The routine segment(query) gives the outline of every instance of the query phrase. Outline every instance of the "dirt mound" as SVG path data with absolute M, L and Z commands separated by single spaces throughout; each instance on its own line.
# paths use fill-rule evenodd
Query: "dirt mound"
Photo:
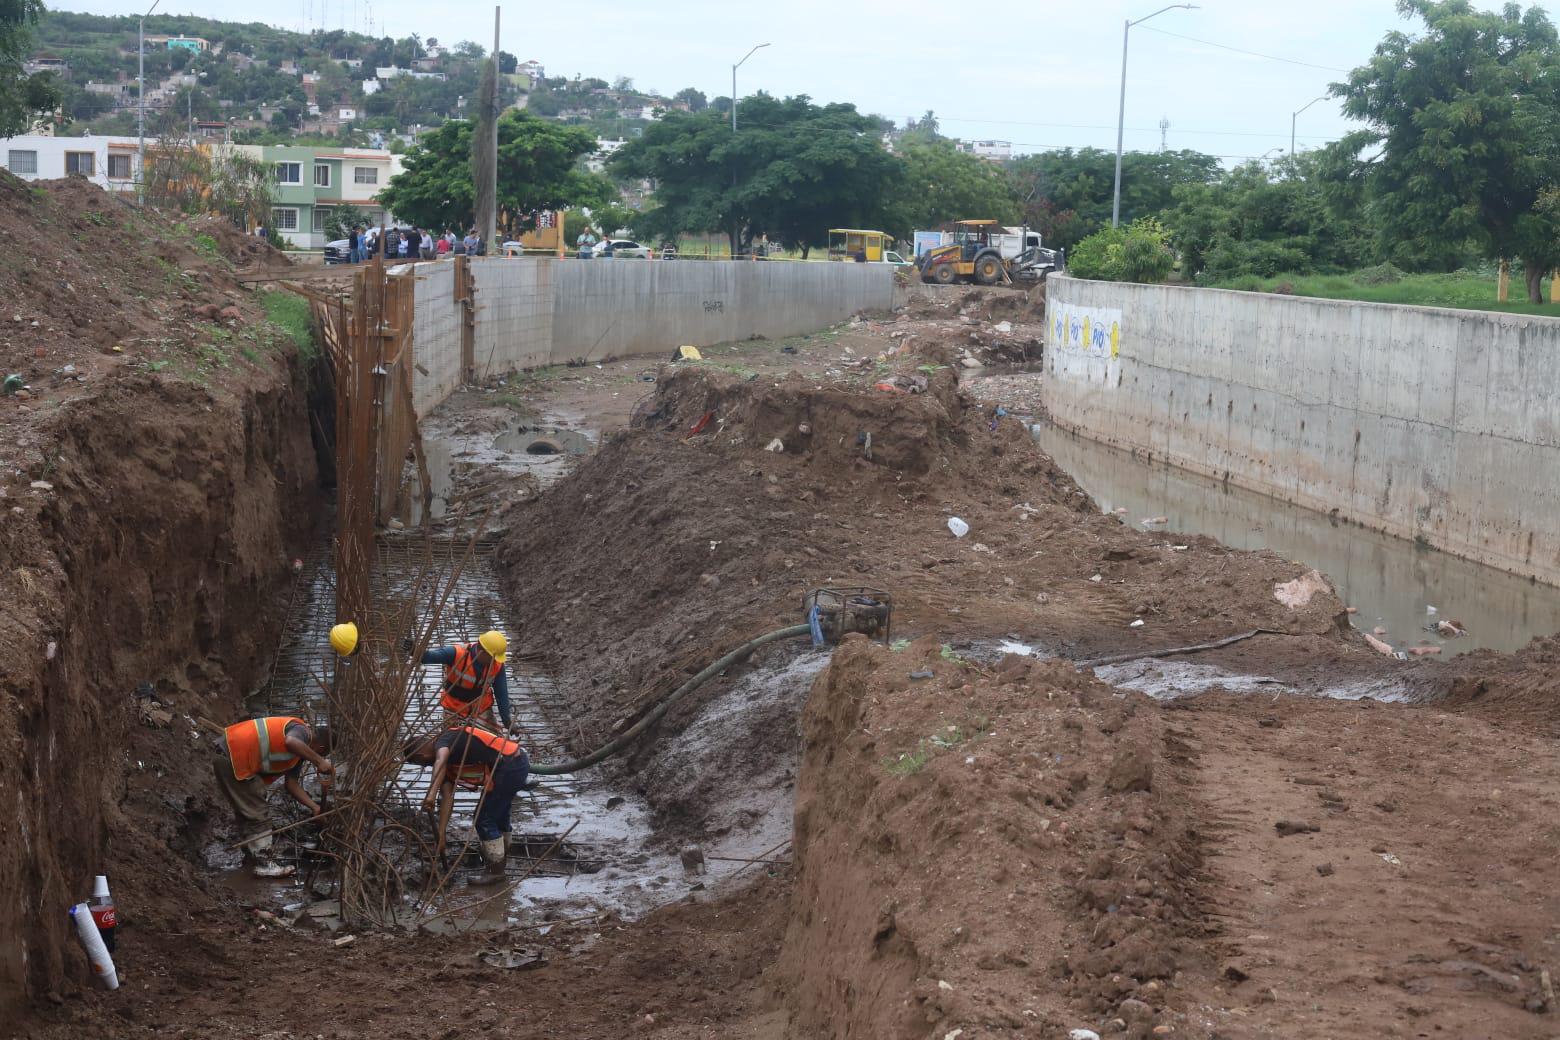
M 0 742 L 21 751 L 0 761 L 0 789 L 13 793 L 15 821 L 0 842 L 0 912 L 21 939 L 0 962 L 0 1011 L 55 990 L 69 992 L 87 978 L 84 958 L 68 932 L 64 909 L 85 895 L 93 873 L 110 873 L 128 920 L 176 930 L 203 897 L 191 891 L 191 863 L 168 850 L 190 851 L 211 802 L 209 763 L 188 719 L 197 714 L 228 718 L 275 644 L 269 597 L 288 575 L 289 542 L 308 521 L 317 487 L 297 351 L 249 294 L 238 289 L 225 262 L 201 254 L 188 234 L 79 180 L 30 185 L 0 173 L 0 229 L 8 244 L 0 278 L 4 370 L 23 375 L 32 389 L 0 399 L 0 436 L 15 449 L 0 487 L 6 522 L 0 529 Z M 156 706 L 135 692 L 149 682 Z
M 198 244 L 205 246 L 200 240 L 203 236 L 213 242 L 219 255 L 237 270 L 246 271 L 256 268 L 287 268 L 293 266 L 293 262 L 283 251 L 276 248 L 266 239 L 244 233 L 227 220 L 216 217 L 202 217 L 192 222 L 191 230 Z
M 912 1037 L 1017 1029 L 1045 1036 L 1122 1017 L 1121 1033 L 1140 1038 L 1173 1017 L 1165 1010 L 1166 982 L 1201 956 L 1186 938 L 1202 930 L 1192 883 L 1200 861 L 1198 842 L 1183 813 L 1187 792 L 1156 706 L 1145 698 L 1119 693 L 1063 664 L 1009 656 L 993 671 L 957 658 L 926 638 L 897 653 L 854 636 L 840 648 L 810 697 L 804 718 L 806 750 L 797 800 L 793 913 L 779 971 L 794 1022 L 810 1034 Z
M 1481 650 L 1459 656 L 1437 669 L 1441 677 L 1440 686 L 1430 697 L 1439 706 L 1465 712 L 1495 723 L 1560 739 L 1560 634 L 1534 639 L 1528 646 L 1511 655 Z
M 895 632 L 988 640 L 1015 634 L 1080 654 L 1196 642 L 1258 627 L 1338 637 L 1332 620 L 1342 609 L 1332 594 L 1320 594 L 1303 610 L 1286 609 L 1273 596 L 1273 587 L 1304 569 L 1270 554 L 1234 553 L 1206 539 L 1177 546 L 1098 514 L 1088 497 L 1035 446 L 1022 422 L 971 406 L 943 372 L 932 373 L 925 394 L 902 394 L 821 384 L 809 379 L 743 380 L 706 369 L 673 372 L 643 406 L 638 427 L 607 438 L 599 452 L 538 499 L 510 509 L 500 554 L 514 602 L 527 604 L 531 620 L 517 637 L 522 649 L 543 655 L 580 713 L 582 748 L 603 743 L 690 675 L 750 636 L 801 620 L 801 599 L 814 587 L 867 585 L 889 590 L 896 598 Z M 755 777 L 797 752 L 795 729 L 760 727 L 740 746 Z M 646 788 L 653 804 L 677 803 L 677 817 L 662 823 L 696 832 L 706 814 L 681 783 L 675 791 Z M 736 676 L 702 689 L 660 723 L 667 732 L 681 732 Z M 640 744 L 630 765 L 641 772 L 659 751 L 654 740 Z M 970 527 L 963 539 L 949 531 L 954 517 Z

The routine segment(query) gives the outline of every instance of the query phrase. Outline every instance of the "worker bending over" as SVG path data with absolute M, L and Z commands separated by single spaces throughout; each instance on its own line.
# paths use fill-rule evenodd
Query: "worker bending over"
M 407 762 L 434 768 L 422 805 L 423 812 L 433 812 L 437 798 L 436 855 L 442 857 L 456 788 L 483 792 L 474 825 L 487 869 L 483 882 L 501 881 L 511 826 L 513 798 L 524 787 L 529 768 L 528 756 L 518 743 L 470 724 L 429 737 L 414 738 L 404 747 Z
M 428 649 L 421 658 L 423 664 L 441 664 L 445 666 L 445 677 L 440 693 L 440 705 L 458 721 L 472 719 L 482 722 L 495 732 L 512 731 L 511 709 L 504 667 L 507 645 L 505 637 L 497 630 L 490 630 L 471 643 Z M 503 729 L 494 721 L 493 712 L 495 701 Z
M 326 727 L 312 728 L 296 717 L 263 717 L 239 722 L 225 728 L 223 737 L 217 742 L 220 754 L 213 765 L 218 785 L 235 812 L 245 857 L 251 862 L 256 877 L 283 877 L 294 873 L 295 867 L 277 864 L 271 854 L 270 817 L 267 801 L 267 786 L 285 776 L 285 788 L 290 796 L 316 816 L 323 810 L 304 790 L 300 781 L 304 761 L 312 762 L 318 773 L 322 797 L 328 795 L 334 776 L 334 766 L 327 757 L 333 741 Z

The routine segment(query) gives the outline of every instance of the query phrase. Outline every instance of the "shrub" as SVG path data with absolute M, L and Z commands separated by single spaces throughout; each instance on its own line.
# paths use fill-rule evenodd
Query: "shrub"
M 1082 240 L 1068 255 L 1068 271 L 1075 276 L 1089 279 L 1140 282 L 1163 282 L 1173 269 L 1175 257 L 1169 246 L 1169 231 L 1153 218 L 1141 218 L 1126 227 L 1106 228 Z

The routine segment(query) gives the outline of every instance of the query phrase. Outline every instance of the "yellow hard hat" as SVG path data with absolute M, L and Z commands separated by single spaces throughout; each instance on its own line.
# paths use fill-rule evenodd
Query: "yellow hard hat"
M 482 648 L 500 664 L 506 661 L 507 641 L 504 635 L 496 630 L 491 630 L 482 634 L 478 641 Z
M 341 656 L 350 656 L 358 646 L 359 634 L 357 626 L 352 621 L 334 625 L 330 633 L 330 643 L 333 649 Z

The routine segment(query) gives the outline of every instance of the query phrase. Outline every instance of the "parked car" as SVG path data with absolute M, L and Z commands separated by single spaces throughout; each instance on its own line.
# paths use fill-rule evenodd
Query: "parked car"
M 882 254 L 883 259 L 880 262 L 889 264 L 898 267 L 910 267 L 914 266 L 911 261 L 904 259 L 897 251 L 885 250 Z
M 612 258 L 629 258 L 648 259 L 650 255 L 648 248 L 634 241 L 633 240 L 605 240 L 597 244 L 594 249 L 594 256 L 599 259 Z
M 324 248 L 324 263 L 328 265 L 350 263 L 349 243 L 347 239 L 339 239 L 327 243 Z

